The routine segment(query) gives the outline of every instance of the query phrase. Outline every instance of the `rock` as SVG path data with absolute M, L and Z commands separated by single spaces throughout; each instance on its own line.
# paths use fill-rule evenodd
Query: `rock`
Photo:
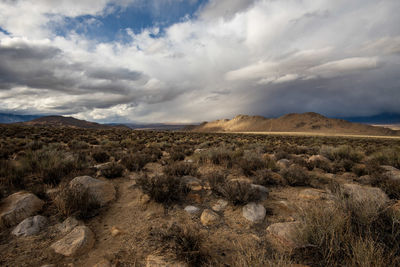
M 88 190 L 89 195 L 96 199 L 99 203 L 100 206 L 103 206 L 114 200 L 116 196 L 116 192 L 114 186 L 108 181 L 104 181 L 87 176 L 80 176 L 73 179 L 70 183 L 70 187 L 82 187 Z
M 287 249 L 292 249 L 296 248 L 300 246 L 296 233 L 297 233 L 297 229 L 300 227 L 300 223 L 295 221 L 296 222 L 284 222 L 271 224 L 271 225 L 267 227 L 266 232 L 267 230 L 267 237 L 277 245 L 282 248 Z
M 352 199 L 360 203 L 367 203 L 372 204 L 372 203 L 377 207 L 375 208 L 383 207 L 389 200 L 388 196 L 383 192 L 380 188 L 367 186 L 363 186 L 356 184 L 344 184 L 342 187 L 345 194 L 349 195 Z
M 394 167 L 390 166 L 384 166 L 386 165 L 380 167 L 385 171 L 385 173 L 389 179 L 394 180 L 400 180 L 400 170 Z
M 266 214 L 266 209 L 261 204 L 257 204 L 253 202 L 251 203 L 249 203 L 242 208 L 242 215 L 248 220 L 252 222 L 259 222 L 263 220 L 265 218 Z
M 98 170 L 102 171 L 100 170 L 104 170 L 110 167 L 113 163 L 114 162 L 108 162 L 99 164 L 93 166 L 94 169 Z
M 54 264 L 46 264 L 44 265 L 40 266 L 42 267 L 56 267 L 56 265 Z
M 34 194 L 22 191 L 20 191 L 9 196 L 0 202 L 0 227 L 7 227 L 15 225 L 19 223 L 23 220 L 35 214 L 41 209 L 44 204 L 44 202 L 34 195 Z
M 106 259 L 102 259 L 102 260 L 97 263 L 98 264 L 93 265 L 93 267 L 112 267 L 112 264 Z
M 187 159 L 183 161 L 186 163 L 194 163 L 193 159 Z
M 317 200 L 330 199 L 331 197 L 331 196 L 327 194 L 324 190 L 322 190 L 311 188 L 306 188 L 308 189 L 304 189 L 299 192 L 298 197 L 305 200 Z
M 123 233 L 123 231 L 117 227 L 115 226 L 114 225 L 111 229 L 111 235 L 114 237 L 119 235 Z
M 309 157 L 308 162 L 310 163 L 319 162 L 317 161 L 321 162 L 325 162 L 329 163 L 330 161 L 329 159 L 322 155 L 313 155 Z
M 281 169 L 285 169 L 289 167 L 290 165 L 290 161 L 287 159 L 281 159 L 277 161 L 277 166 Z
M 216 204 L 215 203 L 212 207 L 212 211 L 213 210 L 217 212 L 223 211 L 227 206 L 228 205 L 228 201 L 227 201 L 223 199 L 219 199 Z
M 200 218 L 201 222 L 204 226 L 208 226 L 217 224 L 219 222 L 220 216 L 216 213 L 215 212 L 208 209 L 207 209 L 203 211 Z
M 146 259 L 146 267 L 188 267 L 188 265 L 184 263 L 171 261 L 166 260 L 164 257 L 160 256 L 153 255 L 149 255 Z
M 69 217 L 66 219 L 61 223 L 56 225 L 57 230 L 64 234 L 71 232 L 74 228 L 80 224 L 78 220 L 76 218 L 72 217 Z
M 260 196 L 261 200 L 265 200 L 267 199 L 269 194 L 269 190 L 264 186 L 255 184 L 250 184 L 251 188 L 258 191 L 260 194 Z
M 189 205 L 191 206 L 187 206 L 183 209 L 188 213 L 191 214 L 197 214 L 200 210 L 198 207 L 194 206 L 193 206 Z
M 45 227 L 47 223 L 47 218 L 39 215 L 36 216 L 27 218 L 17 225 L 12 232 L 13 235 L 18 236 L 29 236 L 34 235 L 38 233 L 45 228 Z
M 61 254 L 65 256 L 75 256 L 84 254 L 90 250 L 93 247 L 95 240 L 93 232 L 86 226 L 77 226 L 68 234 L 64 237 L 58 241 L 52 244 L 51 247 L 56 253 Z
M 181 178 L 185 181 L 186 187 L 187 185 L 189 189 L 193 191 L 201 191 L 203 189 L 201 183 L 201 182 L 198 178 L 190 176 L 185 176 Z

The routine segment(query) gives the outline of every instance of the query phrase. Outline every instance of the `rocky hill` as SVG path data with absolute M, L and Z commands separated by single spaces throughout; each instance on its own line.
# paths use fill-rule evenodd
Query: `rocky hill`
M 189 130 L 196 132 L 305 132 L 316 133 L 339 134 L 364 135 L 375 135 L 379 136 L 394 135 L 400 135 L 400 131 L 395 131 L 390 129 L 357 123 L 352 123 L 348 121 L 340 119 L 334 119 L 328 118 L 316 113 L 311 112 L 307 113 L 297 114 L 294 113 L 285 115 L 278 118 L 267 118 L 260 116 L 255 116 L 239 115 L 230 120 L 228 119 L 218 120 L 210 122 L 205 122 Z
M 27 122 L 17 123 L 20 125 L 37 126 L 41 126 L 64 127 L 82 128 L 89 129 L 98 129 L 119 128 L 129 128 L 123 125 L 106 125 L 77 119 L 72 117 L 56 116 L 45 116 Z

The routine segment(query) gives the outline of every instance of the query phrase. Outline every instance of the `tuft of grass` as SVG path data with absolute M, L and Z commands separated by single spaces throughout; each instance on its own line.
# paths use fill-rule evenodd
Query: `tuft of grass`
M 177 203 L 181 202 L 185 198 L 189 191 L 189 190 L 184 182 L 181 178 L 173 176 L 164 175 L 149 177 L 146 175 L 141 175 L 137 180 L 137 184 L 145 194 L 149 195 L 150 198 L 159 203 L 161 203 L 167 206 L 173 203 Z
M 141 171 L 147 163 L 152 162 L 152 158 L 149 155 L 141 153 L 136 153 L 138 154 L 131 154 L 126 156 L 122 158 L 122 164 L 130 171 Z
M 110 157 L 110 156 L 107 152 L 103 151 L 97 151 L 93 152 L 92 156 L 94 160 L 98 163 L 104 163 L 108 161 L 109 161 Z
M 178 177 L 185 176 L 195 176 L 198 174 L 197 170 L 197 166 L 192 163 L 179 162 L 175 162 L 165 166 L 165 167 L 163 171 L 166 175 L 173 176 L 180 176 Z
M 161 245 L 161 249 L 164 254 L 170 254 L 178 260 L 186 263 L 190 266 L 210 266 L 210 252 L 208 248 L 205 235 L 194 225 L 181 225 L 174 223 L 169 226 L 164 226 L 159 229 L 153 229 L 149 231 L 152 239 Z
M 281 174 L 285 179 L 290 186 L 306 186 L 310 185 L 311 181 L 311 178 L 307 171 L 305 170 L 301 167 L 297 165 L 293 165 L 288 168 L 281 171 Z
M 90 218 L 96 215 L 100 206 L 98 201 L 93 196 L 88 193 L 88 189 L 81 186 L 75 186 L 71 187 L 68 185 L 63 185 L 58 192 L 54 198 L 53 202 L 59 213 L 64 217 L 75 216 L 80 219 Z

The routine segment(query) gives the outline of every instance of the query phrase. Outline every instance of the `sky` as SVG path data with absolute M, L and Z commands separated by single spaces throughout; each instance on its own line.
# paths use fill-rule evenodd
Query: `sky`
M 97 122 L 180 122 L 187 123 L 234 117 L 238 114 L 260 115 L 270 117 L 296 112 L 316 112 L 332 117 L 368 116 L 383 113 L 400 113 L 400 0 L 150 0 L 0 0 L 0 112 L 19 114 L 49 114 L 66 115 Z

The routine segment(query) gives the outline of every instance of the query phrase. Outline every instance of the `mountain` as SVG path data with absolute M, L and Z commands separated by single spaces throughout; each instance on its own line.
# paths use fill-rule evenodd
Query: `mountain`
M 12 123 L 29 121 L 38 118 L 42 116 L 38 115 L 21 115 L 5 113 L 0 113 L 0 123 Z
M 328 118 L 316 113 L 310 112 L 308 113 L 296 114 L 294 113 L 285 115 L 278 118 L 267 118 L 260 116 L 255 116 L 239 115 L 230 120 L 228 119 L 218 120 L 211 122 L 205 122 L 197 126 L 192 127 L 189 131 L 200 132 L 306 132 L 315 133 L 338 134 L 365 135 L 375 135 L 379 136 L 394 135 L 400 135 L 400 131 L 396 131 L 382 127 L 378 127 L 357 123 L 353 123 L 345 120 Z
M 122 125 L 106 125 L 77 119 L 72 117 L 56 116 L 46 116 L 37 118 L 30 121 L 17 123 L 21 125 L 36 126 L 41 126 L 64 127 L 83 128 L 90 129 L 97 129 L 120 128 L 125 128 L 130 129 L 126 126 Z

